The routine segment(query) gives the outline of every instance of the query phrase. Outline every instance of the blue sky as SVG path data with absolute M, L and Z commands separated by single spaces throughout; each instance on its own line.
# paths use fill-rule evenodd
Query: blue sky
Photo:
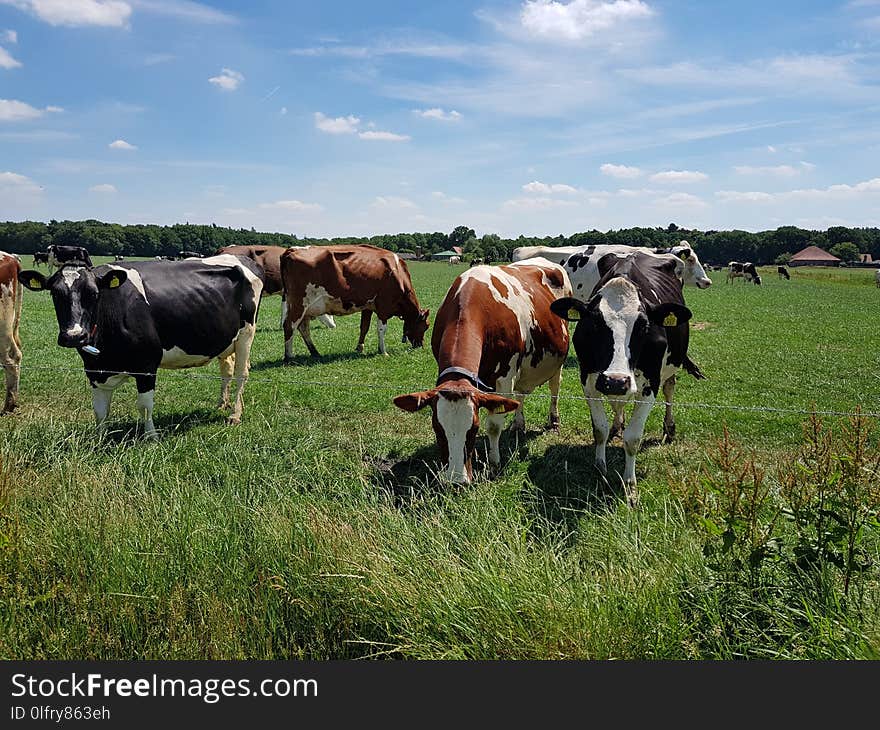
M 640 225 L 759 230 L 781 226 L 880 225 L 880 0 L 724 2 L 697 0 L 447 0 L 441 3 L 388 0 L 354 2 L 134 0 L 0 0 L 0 220 L 97 218 L 127 223 L 205 222 L 321 236 L 448 230 L 465 223 L 482 233 L 545 235 Z

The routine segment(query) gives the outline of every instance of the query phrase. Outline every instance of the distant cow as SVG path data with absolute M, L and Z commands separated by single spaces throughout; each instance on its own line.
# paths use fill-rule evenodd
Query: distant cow
M 880 286 L 880 269 L 875 270 L 875 278 L 876 284 L 879 288 Z
M 470 261 L 469 267 L 472 267 L 482 265 L 485 263 L 482 258 L 475 258 Z
M 198 252 L 192 251 L 179 251 L 177 257 L 178 259 L 193 258 L 204 258 L 204 254 Z
M 280 259 L 286 248 L 280 246 L 246 245 L 234 245 L 220 248 L 218 254 L 222 253 L 244 256 L 258 264 L 263 270 L 265 283 L 262 296 L 271 296 L 279 293 L 282 297 L 281 328 L 286 317 L 287 305 L 282 283 Z M 325 314 L 317 317 L 325 327 L 332 329 L 336 327 L 335 321 L 331 315 Z M 291 247 L 300 250 L 308 247 Z
M 124 260 L 124 256 L 122 255 L 115 255 L 114 258 L 115 261 L 119 262 Z
M 49 256 L 49 263 L 54 266 L 59 268 L 70 264 L 81 265 L 91 268 L 93 264 L 86 248 L 75 246 L 57 245 L 53 244 L 48 247 L 47 252 Z
M 18 278 L 21 269 L 18 256 L 0 251 L 0 362 L 5 372 L 5 400 L 2 413 L 11 412 L 16 407 L 22 355 L 19 329 L 22 307 L 22 290 Z
M 684 303 L 681 283 L 676 274 L 674 261 L 637 253 L 622 258 L 611 254 L 604 256 L 598 263 L 602 277 L 587 302 L 571 297 L 557 299 L 550 308 L 562 319 L 577 321 L 573 341 L 580 367 L 580 375 L 590 411 L 595 442 L 595 463 L 600 472 L 606 473 L 606 446 L 610 431 L 603 400 L 608 399 L 616 420 L 622 420 L 623 409 L 631 401 L 635 401 L 632 417 L 623 434 L 625 465 L 623 477 L 628 503 L 632 506 L 639 504 L 635 470 L 635 461 L 647 419 L 662 385 L 666 401 L 671 403 L 674 392 L 675 374 L 686 364 L 691 313 Z M 673 425 L 664 420 L 664 431 Z M 667 407 L 667 420 L 672 413 Z
M 513 252 L 513 261 L 518 261 L 537 256 L 541 256 L 564 267 L 568 274 L 576 297 L 586 300 L 600 277 L 596 263 L 604 256 L 611 253 L 621 256 L 639 253 L 656 256 L 673 256 L 679 258 L 683 264 L 676 270 L 684 285 L 705 289 L 712 285 L 712 281 L 707 275 L 696 253 L 687 241 L 682 241 L 677 245 L 667 249 L 655 249 L 617 244 L 559 247 L 550 247 L 540 246 L 515 248 Z
M 752 262 L 741 263 L 734 261 L 728 262 L 727 282 L 730 283 L 736 278 L 742 277 L 744 282 L 750 282 L 761 286 L 761 279 L 756 267 Z
M 288 307 L 284 324 L 285 346 L 285 362 L 292 361 L 294 331 L 299 331 L 310 353 L 314 356 L 319 355 L 310 337 L 310 320 L 322 314 L 345 315 L 361 312 L 360 334 L 356 350 L 362 353 L 373 311 L 378 316 L 379 353 L 386 354 L 385 335 L 388 320 L 395 316 L 403 318 L 404 335 L 414 347 L 422 346 L 428 323 L 429 311 L 421 309 L 413 287 L 406 263 L 390 251 L 369 245 L 336 245 L 287 249 L 281 257 L 281 274 Z
M 790 280 L 790 274 L 786 266 L 781 265 L 777 267 L 777 271 L 779 278 L 783 278 L 786 280 Z
M 99 430 L 103 433 L 114 390 L 131 376 L 137 384 L 137 407 L 145 422 L 145 435 L 150 438 L 158 437 L 152 418 L 157 369 L 177 369 L 201 366 L 216 358 L 220 361 L 221 391 L 218 407 L 229 407 L 230 380 L 236 379 L 236 390 L 228 423 L 240 423 L 243 405 L 242 392 L 248 376 L 250 355 L 262 285 L 262 272 L 249 260 L 234 256 L 217 256 L 200 260 L 165 263 L 142 261 L 123 265 L 107 264 L 93 269 L 77 266 L 66 266 L 47 279 L 37 271 L 20 272 L 19 279 L 28 289 L 51 292 L 59 327 L 58 346 L 77 349 L 92 387 L 92 403 Z
M 49 251 L 42 252 L 38 251 L 33 253 L 33 266 L 44 265 L 49 266 Z
M 448 265 L 453 265 L 460 264 L 462 259 L 458 256 L 452 256 L 448 258 Z
M 399 408 L 411 412 L 430 406 L 433 413 L 432 422 L 448 478 L 459 483 L 472 480 L 472 459 L 480 421 L 479 410 L 485 407 L 489 447 L 489 460 L 494 465 L 500 465 L 499 441 L 506 413 L 516 410 L 513 429 L 524 430 L 522 402 L 526 394 L 548 381 L 551 394 L 549 424 L 552 429 L 559 425 L 558 400 L 563 365 L 568 351 L 569 339 L 567 326 L 550 313 L 552 301 L 571 295 L 571 286 L 563 268 L 544 259 L 538 258 L 498 267 L 480 266 L 469 269 L 454 281 L 438 311 L 432 335 L 432 349 L 438 365 L 436 386 L 430 390 L 397 396 L 392 400 Z M 501 394 L 516 394 L 514 399 Z

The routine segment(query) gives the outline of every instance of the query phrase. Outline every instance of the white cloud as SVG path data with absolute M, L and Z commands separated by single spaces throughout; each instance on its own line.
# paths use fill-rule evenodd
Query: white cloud
M 372 203 L 371 206 L 378 209 L 388 209 L 411 210 L 418 209 L 418 205 L 409 199 L 404 197 L 390 196 L 377 196 Z
M 208 78 L 208 81 L 224 91 L 233 91 L 237 89 L 245 79 L 244 75 L 237 71 L 227 68 L 222 68 L 221 73 L 217 76 Z
M 408 135 L 403 135 L 385 131 L 365 131 L 357 133 L 360 139 L 378 141 L 408 141 L 412 138 Z
M 723 190 L 715 192 L 715 198 L 722 202 L 772 202 L 773 195 L 765 192 L 755 191 L 749 192 L 727 191 Z
M 326 116 L 320 112 L 314 112 L 315 127 L 319 130 L 331 134 L 352 134 L 356 133 L 361 120 L 357 117 L 351 115 L 343 117 L 331 118 Z
M 139 149 L 136 145 L 133 145 L 126 141 L 121 139 L 118 139 L 108 145 L 109 148 L 114 149 L 132 151 Z
M 708 176 L 703 172 L 682 170 L 681 171 L 673 170 L 653 174 L 650 178 L 652 182 L 664 183 L 685 184 L 702 182 L 708 180 Z
M 441 108 L 432 108 L 428 109 L 419 109 L 413 110 L 415 114 L 424 118 L 445 121 L 458 121 L 462 118 L 462 114 L 454 110 L 446 111 Z
M 54 106 L 43 110 L 36 108 L 24 102 L 14 100 L 0 99 L 0 122 L 5 121 L 20 121 L 32 119 L 40 117 L 47 111 L 53 111 Z
M 530 193 L 543 194 L 545 195 L 558 193 L 569 194 L 574 194 L 578 192 L 576 188 L 566 184 L 549 184 L 537 181 L 533 181 L 522 186 L 523 190 Z
M 459 204 L 467 202 L 463 198 L 457 197 L 449 196 L 444 193 L 439 191 L 431 192 L 431 196 L 435 199 L 441 202 L 449 204 Z
M 26 11 L 52 26 L 68 26 L 72 27 L 83 26 L 126 27 L 132 11 L 131 5 L 121 0 L 0 0 L 0 4 L 10 5 Z
M 875 178 L 853 184 L 837 184 L 822 188 L 797 189 L 772 193 L 757 191 L 742 192 L 738 191 L 719 191 L 715 193 L 715 197 L 722 202 L 774 202 L 807 200 L 838 201 L 856 200 L 868 195 L 880 193 L 880 178 Z
M 17 61 L 7 50 L 0 46 L 0 68 L 9 69 L 18 68 L 22 66 L 21 62 Z
M 555 208 L 577 206 L 575 202 L 556 198 L 542 197 L 530 197 L 526 198 L 519 198 L 507 200 L 502 204 L 502 208 L 510 210 L 519 210 L 536 211 L 549 210 Z
M 279 112 L 280 115 L 283 116 L 287 115 L 288 111 L 287 107 L 282 107 Z
M 38 193 L 43 189 L 34 180 L 20 174 L 8 171 L 4 172 L 0 172 L 0 192 L 15 193 L 23 193 L 34 194 Z
M 654 201 L 654 205 L 664 206 L 689 208 L 698 208 L 705 207 L 706 203 L 699 197 L 688 193 L 674 193 Z
M 639 0 L 615 0 L 608 2 L 597 0 L 571 0 L 567 3 L 554 0 L 526 0 L 521 7 L 520 21 L 523 28 L 532 35 L 556 40 L 579 41 L 609 30 L 615 26 L 629 21 L 648 18 L 654 15 L 652 8 L 646 3 Z
M 64 112 L 64 111 L 63 107 L 50 105 L 45 108 L 46 113 L 47 112 L 52 113 L 60 113 Z
M 189 0 L 127 0 L 136 8 L 143 11 L 175 18 L 181 20 L 207 24 L 233 24 L 238 22 L 235 16 L 221 11 L 209 6 Z
M 116 187 L 113 184 L 98 184 L 90 187 L 88 191 L 105 194 L 114 194 L 118 192 Z
M 258 206 L 263 209 L 273 209 L 291 212 L 306 213 L 320 212 L 324 209 L 321 205 L 313 203 L 308 203 L 293 199 L 288 200 L 281 200 L 270 203 L 263 203 Z
M 177 57 L 171 53 L 154 53 L 146 56 L 143 60 L 143 65 L 150 66 L 157 65 L 173 61 Z
M 768 145 L 766 149 L 769 153 L 774 154 L 777 152 L 777 148 L 771 145 Z
M 766 166 L 754 166 L 742 165 L 734 167 L 735 173 L 743 175 L 760 175 L 782 177 L 793 177 L 815 168 L 814 164 L 803 161 L 797 166 L 788 165 Z
M 608 176 L 620 179 L 632 179 L 641 176 L 643 173 L 641 169 L 637 167 L 605 163 L 599 167 L 601 173 Z
M 0 41 L 6 42 L 12 44 L 16 44 L 18 40 L 17 31 L 10 29 L 0 32 Z

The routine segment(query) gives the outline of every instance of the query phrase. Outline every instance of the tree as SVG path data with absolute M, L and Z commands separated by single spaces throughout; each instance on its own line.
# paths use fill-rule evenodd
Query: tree
M 835 256 L 846 262 L 850 262 L 859 260 L 860 256 L 859 248 L 853 243 L 848 241 L 837 244 L 830 249 L 830 253 Z
M 474 230 L 465 226 L 457 226 L 449 235 L 448 240 L 449 246 L 463 246 L 468 239 L 477 238 Z

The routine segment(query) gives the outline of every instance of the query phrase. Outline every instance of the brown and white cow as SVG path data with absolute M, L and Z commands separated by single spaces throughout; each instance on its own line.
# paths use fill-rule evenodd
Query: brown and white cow
M 2 414 L 15 409 L 19 385 L 20 367 L 22 355 L 19 328 L 22 306 L 22 298 L 23 290 L 18 280 L 18 275 L 21 269 L 18 257 L 0 251 L 0 364 L 5 370 L 6 393 Z
M 310 320 L 325 314 L 348 315 L 361 312 L 360 334 L 356 351 L 362 352 L 373 312 L 377 314 L 379 352 L 386 355 L 385 336 L 388 320 L 396 316 L 403 319 L 404 337 L 415 347 L 421 347 L 428 324 L 429 311 L 420 308 L 406 263 L 391 251 L 365 244 L 288 248 L 281 256 L 280 267 L 287 308 L 284 324 L 285 346 L 285 362 L 292 361 L 294 332 L 298 329 L 311 355 L 319 355 L 311 339 Z
M 499 441 L 506 413 L 516 410 L 513 429 L 525 429 L 522 402 L 526 395 L 548 381 L 551 395 L 548 425 L 552 428 L 558 427 L 558 399 L 563 365 L 568 352 L 569 334 L 566 324 L 551 312 L 550 306 L 556 299 L 571 296 L 571 285 L 564 268 L 540 257 L 502 266 L 475 266 L 463 273 L 454 281 L 437 313 L 432 336 L 432 348 L 438 367 L 436 386 L 430 390 L 398 396 L 392 400 L 401 409 L 413 412 L 430 405 L 433 413 L 433 426 L 449 480 L 468 483 L 472 478 L 472 458 L 480 422 L 479 408 L 487 409 L 486 424 L 489 440 L 489 460 L 494 465 L 500 465 Z M 513 394 L 514 398 L 505 397 L 500 393 Z
M 243 256 L 255 262 L 265 271 L 265 285 L 262 296 L 270 296 L 281 293 L 282 299 L 281 326 L 283 328 L 287 305 L 284 295 L 281 274 L 280 257 L 287 249 L 281 246 L 259 245 L 233 245 L 219 248 L 217 254 L 229 254 Z M 336 327 L 335 321 L 331 315 L 323 315 L 318 318 L 324 326 L 331 329 Z M 308 247 L 292 247 L 296 249 L 303 249 Z

